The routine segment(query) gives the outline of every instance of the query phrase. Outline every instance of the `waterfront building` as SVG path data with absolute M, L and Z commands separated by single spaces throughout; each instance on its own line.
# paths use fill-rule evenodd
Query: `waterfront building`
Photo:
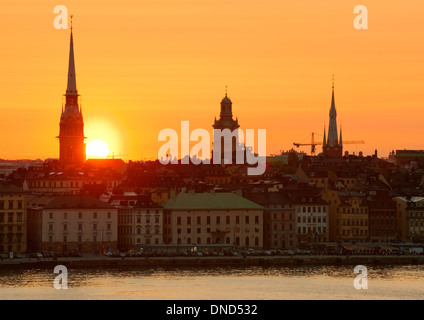
M 9 254 L 10 252 L 17 253 L 24 253 L 27 249 L 27 224 L 26 201 L 26 192 L 17 186 L 0 184 L 0 254 Z
M 31 252 L 39 252 L 44 251 L 60 253 L 66 253 L 71 251 L 75 251 L 98 254 L 110 250 L 115 250 L 117 247 L 117 233 L 118 210 L 109 204 L 90 196 L 43 196 L 32 198 L 28 205 L 28 250 Z
M 213 190 L 211 192 L 197 193 L 190 191 L 186 193 L 172 194 L 170 198 L 164 205 L 164 241 L 167 244 L 178 245 L 204 245 L 221 244 L 232 245 L 239 248 L 256 248 L 258 249 L 263 247 L 263 207 L 235 193 L 220 193 Z

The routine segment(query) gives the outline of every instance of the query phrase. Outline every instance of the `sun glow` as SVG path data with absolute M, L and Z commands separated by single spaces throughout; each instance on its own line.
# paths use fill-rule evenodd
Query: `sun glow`
M 86 149 L 86 153 L 87 157 L 100 158 L 106 158 L 109 154 L 109 148 L 106 142 L 105 142 L 101 140 L 92 140 L 87 144 Z

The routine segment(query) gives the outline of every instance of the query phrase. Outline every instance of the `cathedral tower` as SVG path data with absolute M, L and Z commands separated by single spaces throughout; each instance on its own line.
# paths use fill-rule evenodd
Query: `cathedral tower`
M 71 27 L 69 61 L 68 74 L 65 108 L 62 107 L 62 111 L 60 121 L 60 132 L 58 137 L 60 145 L 60 156 L 59 160 L 61 165 L 65 168 L 74 167 L 78 167 L 82 165 L 86 159 L 86 148 L 84 132 L 84 125 L 82 111 L 79 106 L 78 97 L 79 97 L 76 85 L 76 79 L 74 53 L 72 25 Z

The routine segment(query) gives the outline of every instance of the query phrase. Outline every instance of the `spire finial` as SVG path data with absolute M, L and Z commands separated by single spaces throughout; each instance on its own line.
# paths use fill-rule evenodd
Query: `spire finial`
M 71 15 L 70 16 L 70 27 L 71 25 L 70 30 L 71 28 L 71 34 L 73 30 L 73 17 L 75 16 Z
M 225 89 L 225 97 L 227 97 L 228 91 L 228 86 L 226 86 Z
M 332 87 L 334 90 L 335 77 L 333 73 L 332 78 Z

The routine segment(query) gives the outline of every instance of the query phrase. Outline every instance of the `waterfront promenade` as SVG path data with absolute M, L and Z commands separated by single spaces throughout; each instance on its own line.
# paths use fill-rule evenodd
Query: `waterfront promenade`
M 141 258 L 129 257 L 121 258 L 114 258 L 98 255 L 84 255 L 86 256 L 76 258 L 64 257 L 54 260 L 50 258 L 38 260 L 33 258 L 7 259 L 0 261 L 0 269 L 4 270 L 17 269 L 36 269 L 53 268 L 57 265 L 64 265 L 71 268 L 130 268 L 159 267 L 163 268 L 170 267 L 194 267 L 203 266 L 229 267 L 252 266 L 290 266 L 313 265 L 419 265 L 424 264 L 424 255 L 407 255 L 403 256 L 395 255 L 384 255 L 386 256 L 372 255 L 331 256 L 323 255 L 297 256 L 278 256 L 264 257 L 260 256 L 236 257 L 163 257 Z

